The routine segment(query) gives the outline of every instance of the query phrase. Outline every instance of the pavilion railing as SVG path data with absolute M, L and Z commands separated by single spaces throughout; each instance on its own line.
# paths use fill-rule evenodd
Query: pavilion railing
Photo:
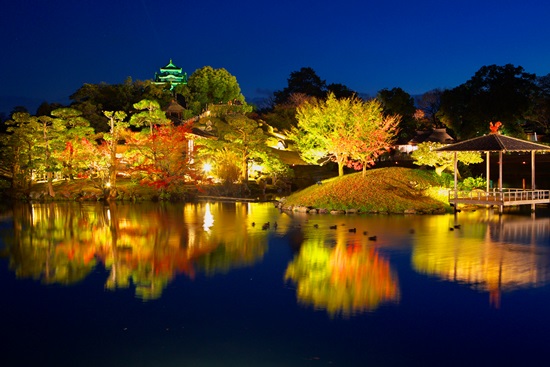
M 497 188 L 488 191 L 480 190 L 450 190 L 448 193 L 450 202 L 457 200 L 480 201 L 497 202 L 542 201 L 550 201 L 550 190 L 529 190 L 510 188 L 504 189 L 501 191 Z

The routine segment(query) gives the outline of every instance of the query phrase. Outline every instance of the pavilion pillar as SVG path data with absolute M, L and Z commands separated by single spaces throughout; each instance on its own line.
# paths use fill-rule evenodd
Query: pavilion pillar
M 488 151 L 484 153 L 486 153 L 486 188 L 487 194 L 489 194 L 490 188 L 490 152 Z
M 504 198 L 502 189 L 502 185 L 503 157 L 503 153 L 501 149 L 499 152 L 499 184 L 498 182 L 499 198 L 501 202 L 499 206 L 499 213 L 502 214 L 503 212 L 503 204 Z
M 457 195 L 458 197 L 457 188 L 457 184 L 458 168 L 457 151 L 455 151 L 454 154 L 454 207 L 455 213 L 456 213 L 458 209 L 457 206 Z
M 534 190 L 536 189 L 535 182 L 535 151 L 531 151 L 531 189 Z
M 490 181 L 491 183 L 490 176 L 490 152 L 488 151 L 485 152 L 486 156 L 486 192 L 487 198 L 488 200 L 491 195 L 490 191 L 491 189 Z M 491 205 L 488 204 L 486 207 L 489 208 Z
M 501 193 L 502 193 L 502 183 L 503 159 L 503 155 L 502 151 L 499 151 L 499 177 L 498 188 Z
M 535 150 L 531 151 L 531 185 L 532 195 L 534 195 L 531 198 L 533 201 L 535 197 L 535 193 L 534 190 L 536 189 L 535 182 Z M 534 201 L 531 205 L 531 211 L 534 212 L 535 210 L 535 205 Z

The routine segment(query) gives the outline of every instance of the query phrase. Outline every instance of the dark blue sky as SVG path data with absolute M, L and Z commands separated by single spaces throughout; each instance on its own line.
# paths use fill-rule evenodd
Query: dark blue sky
M 546 0 L 430 0 L 407 1 L 387 0 L 311 0 L 242 0 L 224 1 L 202 0 L 19 0 L 3 2 L 0 26 L 0 43 L 3 51 L 0 63 L 1 104 L 6 104 L 11 96 L 51 102 L 63 102 L 84 83 L 122 83 L 128 76 L 142 80 L 153 78 L 155 72 L 171 59 L 189 74 L 206 65 L 226 69 L 236 77 L 246 99 L 263 97 L 286 86 L 290 73 L 308 65 L 327 83 L 341 83 L 358 92 L 373 95 L 382 88 L 400 87 L 411 94 L 420 94 L 433 88 L 452 88 L 466 81 L 483 65 L 511 63 L 539 76 L 550 74 L 550 2 Z

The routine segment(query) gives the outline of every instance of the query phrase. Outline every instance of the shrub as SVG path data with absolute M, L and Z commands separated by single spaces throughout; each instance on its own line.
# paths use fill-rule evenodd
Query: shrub
M 487 184 L 487 182 L 483 177 L 479 176 L 477 177 L 469 177 L 465 178 L 462 182 L 459 183 L 459 189 L 464 190 L 484 189 Z

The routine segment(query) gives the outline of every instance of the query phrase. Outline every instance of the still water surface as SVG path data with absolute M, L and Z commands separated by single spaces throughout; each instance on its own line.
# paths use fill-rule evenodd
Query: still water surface
M 544 215 L 497 214 L 484 210 L 437 216 L 337 216 L 280 213 L 272 204 L 222 203 L 177 204 L 113 204 L 21 204 L 1 213 L 0 268 L 1 366 L 527 366 L 547 364 L 550 359 L 550 218 Z

